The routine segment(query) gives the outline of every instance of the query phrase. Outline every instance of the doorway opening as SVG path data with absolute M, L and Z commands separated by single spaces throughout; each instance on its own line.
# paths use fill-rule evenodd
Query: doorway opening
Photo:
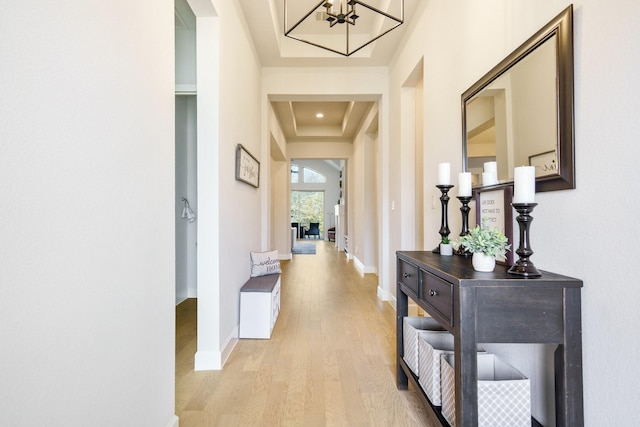
M 197 180 L 197 149 L 198 139 L 196 73 L 196 18 L 187 0 L 175 0 L 174 6 L 175 22 L 175 37 L 174 41 L 175 53 L 175 204 L 175 270 L 176 294 L 175 301 L 177 305 L 189 298 L 195 298 L 197 294 L 197 223 L 196 216 L 198 211 Z
M 289 195 L 291 228 L 297 229 L 297 239 L 311 239 L 328 240 L 330 236 L 335 243 L 335 229 L 336 225 L 335 206 L 341 203 L 341 199 L 344 195 L 343 190 L 343 175 L 346 161 L 339 159 L 292 159 L 290 165 L 290 191 Z

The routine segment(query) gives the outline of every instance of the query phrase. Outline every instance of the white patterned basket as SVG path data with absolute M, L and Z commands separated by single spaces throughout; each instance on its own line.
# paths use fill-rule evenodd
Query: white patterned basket
M 443 327 L 439 325 L 437 321 L 430 317 L 416 316 L 418 317 L 403 317 L 403 332 L 404 354 L 403 359 L 415 375 L 419 375 L 418 339 L 418 332 L 427 330 L 436 331 L 444 331 Z
M 419 383 L 433 405 L 441 407 L 440 364 L 441 355 L 453 353 L 454 347 L 454 337 L 446 331 L 423 331 L 418 333 L 419 375 Z
M 419 338 L 418 348 L 419 360 L 419 383 L 421 387 L 425 392 L 434 406 L 441 406 L 441 356 L 444 354 L 452 354 L 454 351 L 454 336 L 446 331 L 419 331 Z M 483 349 L 478 346 L 478 352 L 484 353 Z
M 501 360 L 493 354 L 481 353 L 478 357 L 478 427 L 531 427 L 531 418 L 530 380 L 514 368 Z M 451 427 L 456 427 L 455 412 L 455 387 L 454 354 L 443 354 L 441 362 L 441 378 L 442 414 Z

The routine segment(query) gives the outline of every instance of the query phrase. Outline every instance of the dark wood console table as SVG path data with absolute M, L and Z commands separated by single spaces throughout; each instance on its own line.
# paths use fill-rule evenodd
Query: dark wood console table
M 556 423 L 558 427 L 579 427 L 584 425 L 583 404 L 581 318 L 581 280 L 543 271 L 541 277 L 526 279 L 506 273 L 509 267 L 498 265 L 493 273 L 482 273 L 472 270 L 471 259 L 458 256 L 446 256 L 420 251 L 398 251 L 397 256 L 397 383 L 398 389 L 407 389 L 410 380 L 444 426 L 448 425 L 437 408 L 431 404 L 403 359 L 403 319 L 408 313 L 408 297 L 454 335 L 456 404 L 456 419 L 461 427 L 476 427 L 478 423 L 477 374 L 476 348 L 478 343 L 531 343 L 558 344 L 554 357 L 555 379 Z

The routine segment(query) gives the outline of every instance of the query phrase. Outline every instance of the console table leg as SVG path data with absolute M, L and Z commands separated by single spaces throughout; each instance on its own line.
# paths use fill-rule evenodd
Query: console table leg
M 565 288 L 564 293 L 564 343 L 558 346 L 554 353 L 556 400 L 556 427 L 582 427 L 584 422 L 582 364 L 581 315 L 580 288 Z
M 396 334 L 397 340 L 397 347 L 396 351 L 397 363 L 397 388 L 401 390 L 408 390 L 408 378 L 400 364 L 400 360 L 404 354 L 403 329 L 403 318 L 408 315 L 408 296 L 401 290 L 398 284 L 396 295 L 396 304 L 397 326 Z
M 477 320 L 476 306 L 472 302 L 476 300 L 476 288 L 460 288 L 458 298 L 455 303 L 457 307 L 467 307 L 467 310 L 455 310 L 459 313 L 456 319 L 459 333 L 454 336 L 456 385 L 456 424 L 466 427 L 476 427 L 478 423 L 477 358 L 476 324 Z

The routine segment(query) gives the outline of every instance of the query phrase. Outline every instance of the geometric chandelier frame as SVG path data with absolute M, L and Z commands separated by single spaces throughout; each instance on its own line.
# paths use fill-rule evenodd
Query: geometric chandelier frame
M 366 2 L 358 0 L 321 0 L 309 9 L 302 0 L 284 0 L 284 35 L 295 40 L 348 57 L 364 48 L 399 26 L 404 22 L 404 0 L 370 0 Z M 296 22 L 289 27 L 289 19 Z

